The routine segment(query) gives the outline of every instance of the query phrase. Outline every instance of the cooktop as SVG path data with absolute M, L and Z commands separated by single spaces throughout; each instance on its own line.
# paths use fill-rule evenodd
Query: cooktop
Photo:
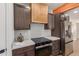
M 31 40 L 35 42 L 35 46 L 38 46 L 46 44 L 53 42 L 52 41 L 48 39 L 43 37 L 38 37 L 40 38 L 32 38 Z

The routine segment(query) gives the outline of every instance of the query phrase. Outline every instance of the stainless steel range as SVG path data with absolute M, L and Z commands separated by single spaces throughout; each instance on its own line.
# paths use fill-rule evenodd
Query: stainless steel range
M 46 56 L 51 55 L 52 51 L 52 41 L 48 39 L 43 37 L 38 37 L 40 38 L 32 38 L 31 41 L 32 39 L 35 43 L 35 55 L 38 56 Z

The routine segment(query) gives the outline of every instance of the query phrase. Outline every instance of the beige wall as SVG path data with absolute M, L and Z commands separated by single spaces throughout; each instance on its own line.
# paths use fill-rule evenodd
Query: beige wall
M 5 4 L 4 3 L 0 3 L 0 50 L 1 50 L 6 48 L 5 43 L 6 39 L 5 41 Z M 1 54 L 0 53 L 0 57 L 2 55 L 5 55 L 5 53 Z
M 13 15 L 13 4 L 11 3 L 0 3 L 0 49 L 4 49 L 7 48 L 7 52 L 6 53 L 8 54 L 3 53 L 5 54 L 0 54 L 1 55 L 10 55 L 8 56 L 12 55 L 12 47 L 11 47 L 14 37 L 14 31 L 13 24 L 14 26 Z
M 12 55 L 12 43 L 14 39 L 14 22 L 13 9 L 13 4 L 11 3 L 7 3 L 5 4 L 6 8 L 5 6 L 6 10 L 6 15 L 5 13 L 6 17 L 4 18 L 6 18 L 5 22 L 6 30 L 6 38 L 4 38 L 8 41 L 6 41 L 7 47 L 7 54 L 8 56 Z

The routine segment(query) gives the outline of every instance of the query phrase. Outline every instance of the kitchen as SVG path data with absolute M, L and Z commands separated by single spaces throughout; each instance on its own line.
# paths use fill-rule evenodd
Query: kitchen
M 69 46 L 70 47 L 65 47 L 64 42 L 66 42 L 62 40 L 65 40 L 63 37 L 64 32 L 60 32 L 65 30 L 64 28 L 63 25 L 64 25 L 63 22 L 67 22 L 68 24 L 69 20 L 66 16 L 66 20 L 68 21 L 64 21 L 60 22 L 60 20 L 64 20 L 63 14 L 62 13 L 62 18 L 60 17 L 61 15 L 57 14 L 59 15 L 54 15 L 51 13 L 48 14 L 48 4 L 44 4 L 40 3 L 38 4 L 23 4 L 25 5 L 21 4 L 14 4 L 14 20 L 15 18 L 14 22 L 14 26 L 15 30 L 14 35 L 15 33 L 15 40 L 17 41 L 14 41 L 13 48 L 12 52 L 14 56 L 19 55 L 27 56 L 28 54 L 28 56 L 32 55 L 32 56 L 36 55 L 37 56 L 45 56 L 54 55 L 52 56 L 56 55 L 60 55 L 59 54 L 63 55 L 67 55 L 73 52 L 73 48 L 72 44 L 74 44 L 69 42 L 72 42 L 71 36 L 71 34 L 69 38 L 69 35 L 67 39 L 69 40 L 66 40 Z M 19 45 L 23 43 L 16 43 L 16 42 L 21 40 L 19 39 L 21 35 L 21 38 L 26 39 L 24 40 L 29 40 L 27 41 L 26 42 L 28 45 L 29 43 L 29 46 L 25 46 L 24 48 L 24 44 L 22 49 L 21 47 L 20 49 Z M 33 45 L 31 41 L 31 43 L 31 46 L 29 41 L 33 40 L 32 41 L 33 41 Z M 23 10 L 24 6 L 26 9 L 24 9 L 24 13 L 23 14 Z M 26 35 L 25 29 L 28 33 Z M 64 51 L 67 49 L 68 49 L 68 51 Z M 66 30 L 70 30 L 69 28 L 67 29 Z M 67 36 L 69 33 L 68 31 Z M 57 19 L 58 17 L 59 19 L 59 20 Z M 67 25 L 68 27 L 70 26 L 68 25 Z M 23 17 L 26 16 L 25 18 Z M 26 20 L 21 20 L 24 19 Z M 49 15 L 49 19 L 48 17 Z M 55 17 L 55 21 L 54 19 Z M 61 31 L 60 29 L 61 27 Z M 29 37 L 28 35 L 29 33 Z M 24 38 L 23 37 L 24 36 L 25 36 Z M 60 39 L 61 37 L 61 41 Z M 70 37 L 70 41 L 69 39 Z M 21 31 L 22 30 L 24 31 Z M 44 52 L 46 53 L 43 53 Z
M 73 42 L 72 38 L 71 25 L 72 25 L 70 21 L 69 16 L 68 16 L 63 13 L 62 12 L 65 10 L 60 11 L 61 13 L 60 14 L 58 10 L 57 7 L 59 8 L 59 7 L 63 5 L 65 6 L 65 4 L 63 3 L 51 3 L 47 4 L 43 3 L 15 3 L 11 6 L 12 10 L 11 12 L 14 11 L 13 14 L 13 24 L 12 22 L 13 28 L 10 30 L 13 30 L 14 34 L 13 32 L 14 36 L 13 34 L 14 38 L 11 43 L 10 41 L 10 45 L 7 41 L 7 46 L 9 45 L 12 47 L 8 48 L 12 50 L 8 52 L 11 52 L 12 56 L 60 56 L 58 55 L 66 56 L 71 54 L 72 52 L 73 54 Z M 0 52 L 2 53 L 5 51 L 3 50 Z M 57 9 L 55 10 L 54 11 L 53 13 L 53 8 L 54 9 Z M 7 29 L 8 33 L 7 34 L 9 33 L 8 28 Z M 8 16 L 7 19 L 9 19 L 8 17 L 10 16 Z M 10 23 L 9 26 L 11 26 L 10 24 L 12 23 Z M 69 4 L 72 5 L 72 4 L 73 3 Z M 75 7 L 76 6 L 72 7 L 75 8 Z M 9 6 L 8 8 L 10 8 Z M 8 12 L 8 9 L 7 10 Z M 55 13 L 57 14 L 54 14 Z M 8 25 L 8 22 L 7 23 Z
M 39 56 L 47 54 L 48 55 L 52 54 L 51 53 L 51 41 L 45 38 L 46 37 L 51 39 L 54 38 L 54 40 L 59 40 L 59 38 L 57 37 L 51 37 L 51 32 L 50 31 L 52 30 L 43 28 L 47 26 L 43 24 L 47 24 L 47 19 L 48 15 L 47 17 L 48 12 L 48 8 L 47 4 L 31 4 L 31 8 L 32 15 L 28 17 L 29 20 L 31 19 L 30 18 L 34 20 L 31 20 L 33 23 L 30 23 L 31 22 L 27 20 L 29 22 L 26 22 L 30 24 L 27 25 L 30 25 L 26 27 L 28 27 L 27 30 L 22 30 L 20 29 L 22 28 L 17 28 L 17 25 L 19 24 L 15 21 L 19 21 L 17 20 L 13 21 L 16 22 L 15 25 L 15 34 L 14 32 L 15 36 L 15 40 L 17 37 L 17 35 L 18 37 L 20 33 L 24 36 L 26 37 L 24 37 L 26 41 L 27 40 L 33 39 L 32 40 L 33 42 L 34 40 L 36 48 L 35 53 L 36 51 L 35 55 L 41 55 Z M 25 12 L 30 13 L 29 10 L 30 8 L 27 8 L 29 6 L 26 7 L 27 9 L 27 11 Z M 32 50 L 28 51 L 31 52 L 28 54 L 32 54 L 33 53 L 34 54 L 33 50 L 31 51 Z M 41 54 L 42 50 L 45 50 L 45 53 L 46 51 L 48 52 L 43 54 L 42 52 Z M 43 49 L 43 45 L 47 45 L 46 49 L 44 46 L 44 49 Z M 18 26 L 19 27 L 22 25 L 22 21 L 21 20 L 21 25 L 19 23 L 20 26 Z M 39 11 L 41 10 L 36 8 L 40 8 L 40 6 L 42 11 Z M 58 52 L 60 48 L 58 46 Z M 14 50 L 16 48 L 14 45 Z M 27 41 L 27 44 L 31 44 L 29 43 L 31 42 L 28 43 Z M 13 53 L 14 56 L 16 53 Z M 22 11 L 18 12 L 18 13 L 22 13 L 20 12 Z M 26 13 L 27 16 L 31 14 L 29 14 L 27 15 Z M 17 13 L 17 12 L 18 11 L 14 12 Z M 56 43 L 59 44 L 59 43 L 60 42 Z M 12 51 L 15 52 L 15 50 Z M 60 52 L 56 53 L 59 54 L 59 53 Z M 26 3 L 25 6 L 27 5 Z M 43 14 L 38 14 L 41 13 Z M 41 43 L 44 42 L 46 43 Z M 31 43 L 32 45 L 32 41 Z M 34 47 L 33 45 L 33 49 Z M 47 12 L 44 12 L 45 11 Z M 33 16 L 34 15 L 36 16 Z M 18 29 L 20 30 L 17 30 Z M 40 47 L 42 48 L 39 48 Z M 19 53 L 19 50 L 18 51 Z M 33 44 L 34 45 L 34 43 Z

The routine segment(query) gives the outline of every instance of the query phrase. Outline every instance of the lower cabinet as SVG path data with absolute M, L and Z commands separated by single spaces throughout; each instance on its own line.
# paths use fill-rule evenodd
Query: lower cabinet
M 52 42 L 52 55 L 55 56 L 59 55 L 60 53 L 60 40 L 56 40 Z
M 35 49 L 34 45 L 26 47 L 25 47 L 12 50 L 12 55 L 15 56 L 35 56 Z
M 29 46 L 25 47 L 12 50 L 12 55 L 15 56 L 35 56 L 35 46 L 33 45 L 31 46 Z M 60 40 L 54 40 L 56 41 L 52 41 L 52 56 L 56 56 L 60 54 Z M 40 55 L 40 53 L 44 54 L 46 53 L 50 53 L 48 51 L 44 50 L 46 52 L 44 53 L 41 51 L 39 51 L 41 52 L 37 54 Z
M 60 54 L 60 50 L 53 50 L 52 53 L 53 56 L 56 56 Z

